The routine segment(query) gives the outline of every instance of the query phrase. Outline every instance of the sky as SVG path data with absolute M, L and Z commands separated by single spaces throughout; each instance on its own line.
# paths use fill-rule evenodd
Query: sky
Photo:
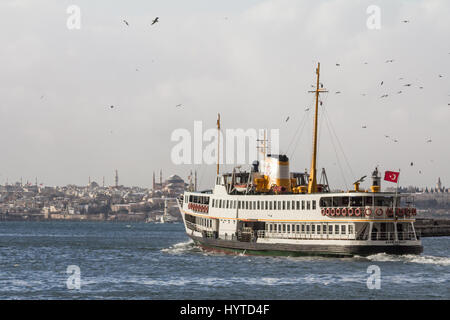
M 450 2 L 446 0 L 365 1 L 353 0 L 306 1 L 290 0 L 213 1 L 209 0 L 176 1 L 46 0 L 1 0 L 0 5 L 0 123 L 1 132 L 0 183 L 17 181 L 37 181 L 46 185 L 87 184 L 89 180 L 114 184 L 114 171 L 119 170 L 120 185 L 151 187 L 153 172 L 162 169 L 164 178 L 171 174 L 177 174 L 186 179 L 191 169 L 198 170 L 200 189 L 213 187 L 216 165 L 174 164 L 170 154 L 176 144 L 170 137 L 176 129 L 185 129 L 193 133 L 194 121 L 202 121 L 204 129 L 215 128 L 217 113 L 221 113 L 222 129 L 280 129 L 280 151 L 289 155 L 291 171 L 302 171 L 310 167 L 314 95 L 308 92 L 316 80 L 315 67 L 321 63 L 321 81 L 328 92 L 321 95 L 318 168 L 326 167 L 331 188 L 351 188 L 351 183 L 379 167 L 380 171 L 401 169 L 400 185 L 434 186 L 439 176 L 445 186 L 450 186 L 450 41 Z M 75 4 L 80 10 L 80 29 L 69 29 L 67 8 Z M 374 14 L 368 8 L 374 5 L 379 8 L 379 29 L 369 28 L 367 22 Z M 159 17 L 159 22 L 151 26 L 154 17 Z M 231 170 L 233 166 L 227 165 L 222 170 Z

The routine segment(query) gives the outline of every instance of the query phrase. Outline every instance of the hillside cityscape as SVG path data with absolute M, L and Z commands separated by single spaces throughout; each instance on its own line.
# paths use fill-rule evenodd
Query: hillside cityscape
M 8 220 L 12 221 L 23 220 L 39 221 L 44 220 L 65 220 L 114 221 L 158 221 L 164 213 L 164 208 L 174 221 L 182 219 L 176 206 L 176 198 L 186 190 L 197 190 L 197 178 L 196 173 L 190 175 L 186 182 L 179 176 L 174 174 L 163 180 L 162 172 L 160 170 L 158 180 L 153 172 L 152 188 L 119 186 L 118 172 L 116 170 L 115 186 L 100 185 L 93 181 L 84 186 L 71 185 L 61 186 L 45 186 L 36 184 L 17 182 L 10 184 L 0 185 L 0 220 Z M 450 207 L 450 188 L 445 188 L 442 183 L 439 177 L 436 185 L 429 187 L 399 187 L 398 193 L 410 193 L 414 198 L 414 204 L 425 217 L 432 216 L 447 217 Z M 396 192 L 395 188 L 390 187 L 383 190 L 389 192 Z

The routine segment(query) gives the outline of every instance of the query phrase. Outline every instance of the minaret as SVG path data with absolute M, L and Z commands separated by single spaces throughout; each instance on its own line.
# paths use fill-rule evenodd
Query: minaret
M 162 177 L 162 169 L 160 169 L 160 186 L 162 189 L 163 185 L 162 180 L 163 182 Z
M 155 172 L 153 171 L 152 186 L 153 192 L 155 190 L 156 186 L 155 176 Z
M 116 168 L 115 173 L 115 183 L 116 189 L 119 185 L 119 180 L 118 171 Z

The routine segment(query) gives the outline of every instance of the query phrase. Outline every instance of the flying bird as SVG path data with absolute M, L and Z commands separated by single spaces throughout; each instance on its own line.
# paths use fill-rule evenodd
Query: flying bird
M 290 117 L 288 116 L 286 120 L 285 121 L 285 122 L 289 122 L 288 121 Z
M 153 25 L 157 23 L 158 21 L 159 23 L 159 17 L 156 17 L 152 22 L 151 26 L 152 25 Z
M 409 23 L 411 21 L 409 20 L 404 20 L 401 22 L 405 23 Z
M 393 59 L 389 60 L 386 60 L 385 63 L 389 63 L 390 62 L 391 63 L 395 60 Z
M 310 109 L 308 106 L 306 109 L 305 107 L 305 111 L 309 111 Z
M 340 64 L 338 63 L 336 63 L 336 66 L 340 66 Z
M 408 87 L 412 85 L 413 84 L 408 83 L 410 84 L 406 84 L 403 86 L 408 86 Z
M 336 94 L 340 94 L 341 92 L 340 91 L 336 91 L 335 95 Z
M 129 26 L 129 23 L 125 20 L 123 20 L 124 23 L 128 26 Z
M 362 128 L 364 128 L 364 129 L 368 127 L 365 125 L 363 125 Z
M 380 97 L 380 98 L 384 98 L 388 97 L 388 94 L 385 94 Z
M 402 92 L 403 91 L 398 91 L 397 94 L 401 94 Z
M 177 104 L 176 107 L 181 107 L 183 105 L 181 104 Z
M 112 105 L 109 107 L 112 109 L 115 107 Z
M 444 76 L 440 74 L 439 73 L 439 78 L 442 78 Z
M 432 141 L 432 139 L 428 139 L 427 142 L 427 143 L 431 143 Z
M 412 163 L 411 161 L 410 166 L 413 166 L 413 162 Z
M 380 85 L 383 85 L 384 81 L 382 81 Z

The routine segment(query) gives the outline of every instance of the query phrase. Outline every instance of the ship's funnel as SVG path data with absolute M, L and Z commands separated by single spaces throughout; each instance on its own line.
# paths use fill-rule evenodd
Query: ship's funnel
M 291 191 L 291 186 L 289 164 L 289 158 L 285 155 L 274 155 L 268 154 L 264 162 L 264 174 L 268 179 L 268 184 L 270 188 L 275 186 L 281 188 L 282 188 L 286 191 Z

